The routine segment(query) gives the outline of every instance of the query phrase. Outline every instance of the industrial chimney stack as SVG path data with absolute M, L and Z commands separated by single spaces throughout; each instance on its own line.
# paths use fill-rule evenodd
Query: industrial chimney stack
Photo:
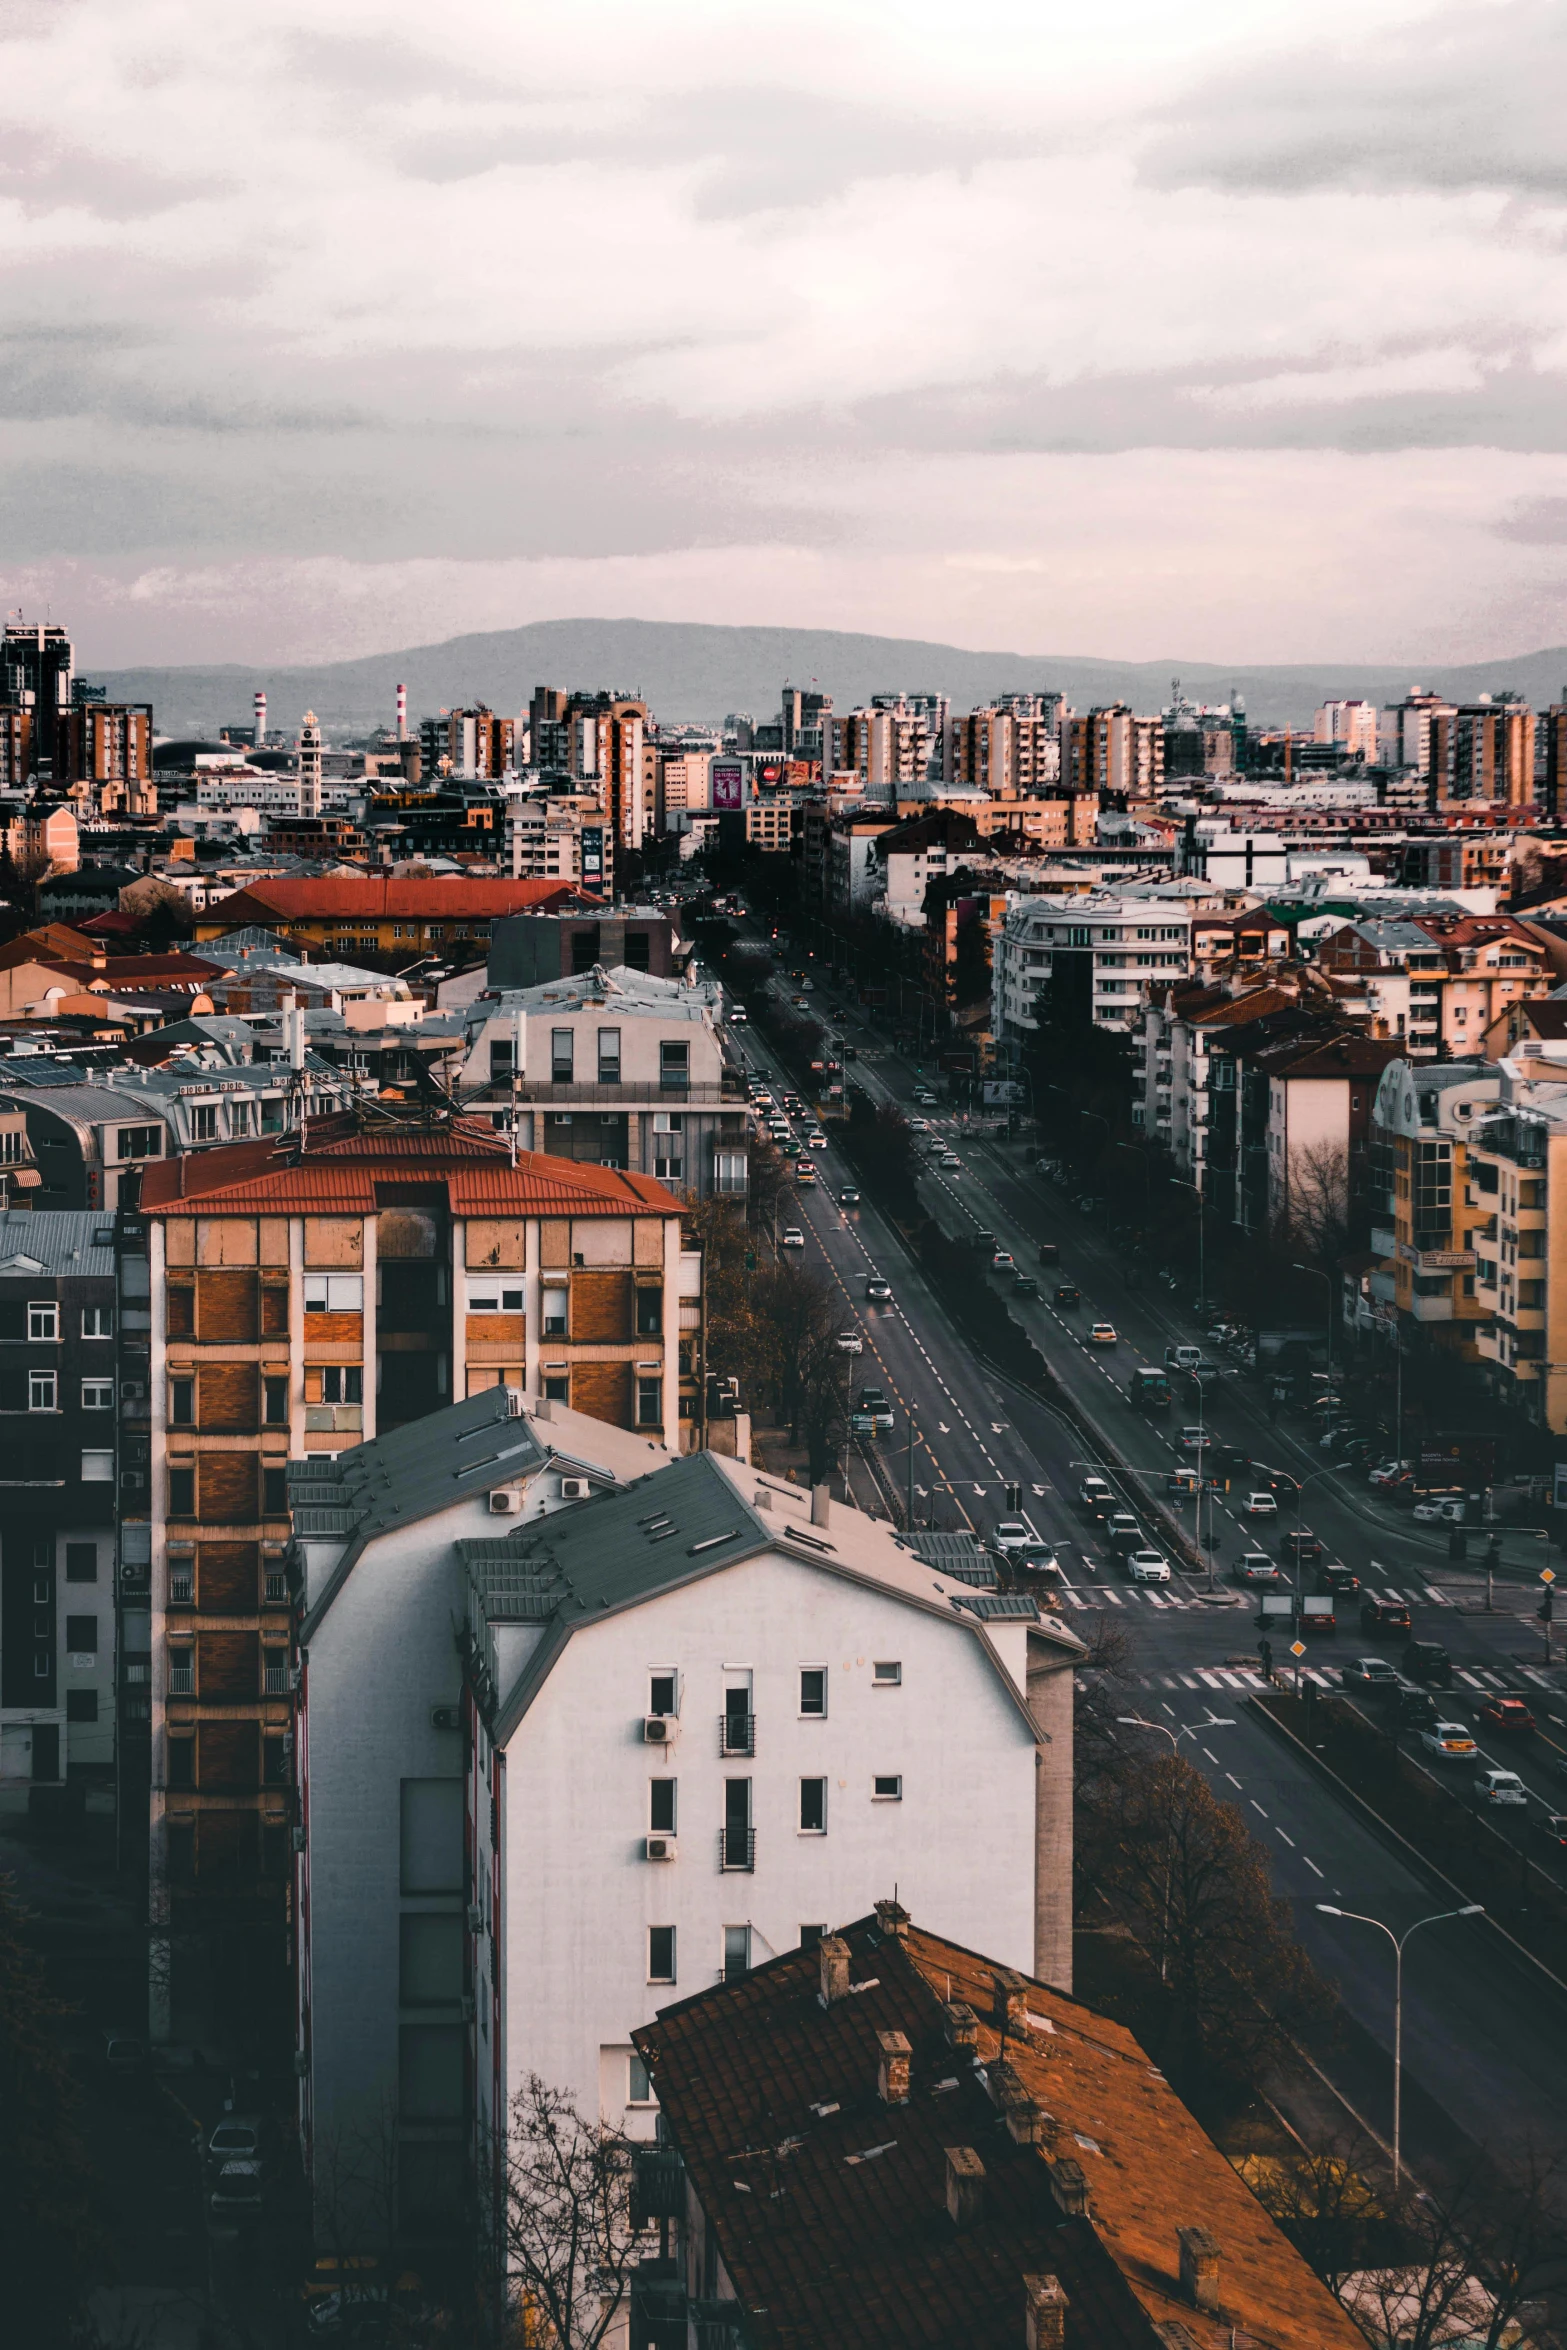
M 267 697 L 264 690 L 256 689 L 253 699 L 254 740 L 255 747 L 260 748 L 264 743 L 267 727 Z
M 397 739 L 400 744 L 407 740 L 407 689 L 405 683 L 399 682 L 396 687 L 396 722 Z

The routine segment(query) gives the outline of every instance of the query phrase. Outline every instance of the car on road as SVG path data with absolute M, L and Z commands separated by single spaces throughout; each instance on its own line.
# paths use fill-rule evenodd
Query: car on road
M 1451 1686 L 1453 1676 L 1451 1658 L 1446 1648 L 1436 1642 L 1413 1640 L 1406 1644 L 1401 1661 L 1402 1669 L 1407 1676 L 1428 1686 Z
M 1118 1336 L 1114 1325 L 1103 1320 L 1091 1324 L 1088 1336 L 1088 1343 L 1102 1347 L 1114 1347 L 1118 1342 Z
M 1080 1292 L 1074 1284 L 1062 1283 L 1057 1285 L 1054 1295 L 1054 1302 L 1059 1308 L 1074 1309 L 1081 1304 Z
M 1420 1744 L 1429 1752 L 1441 1759 L 1472 1763 L 1479 1751 L 1465 1724 L 1441 1720 L 1420 1733 Z
M 993 1252 L 991 1258 L 991 1270 L 1016 1270 L 1016 1261 L 1011 1251 L 998 1246 Z
M 1134 1513 L 1120 1508 L 1111 1514 L 1106 1525 L 1106 1537 L 1117 1550 L 1128 1551 L 1139 1546 L 1144 1539 L 1141 1527 Z
M 804 1248 L 805 1244 L 804 1232 L 801 1228 L 792 1225 L 784 1227 L 781 1237 L 781 1246 L 785 1248 Z
M 1408 1632 L 1411 1627 L 1410 1611 L 1405 1603 L 1388 1598 L 1368 1596 L 1362 1599 L 1360 1610 L 1360 1623 L 1363 1631 L 1372 1634 L 1391 1632 Z
M 1567 1849 L 1567 1815 L 1552 1811 L 1543 1815 L 1536 1823 L 1539 1833 L 1560 1849 Z
M 938 1098 L 934 1091 L 926 1087 L 916 1087 L 913 1099 L 921 1107 L 935 1106 Z
M 1318 1592 L 1331 1594 L 1335 1598 L 1356 1598 L 1361 1590 L 1360 1578 L 1341 1561 L 1323 1561 L 1318 1564 L 1316 1582 Z
M 997 1527 L 992 1538 L 993 1546 L 1002 1552 L 1009 1554 L 1025 1550 L 1035 1539 L 1031 1528 L 1021 1520 L 1003 1520 Z
M 1502 1695 L 1491 1698 L 1479 1708 L 1477 1719 L 1484 1728 L 1497 1736 L 1512 1739 L 1526 1739 L 1532 1736 L 1536 1727 L 1535 1718 L 1524 1701 L 1516 1697 Z
M 1528 1792 L 1523 1781 L 1516 1772 L 1496 1766 L 1488 1766 L 1478 1770 L 1475 1783 L 1478 1799 L 1489 1805 L 1499 1807 L 1527 1807 Z
M 1418 1524 L 1445 1524 L 1451 1526 L 1461 1525 L 1464 1520 L 1465 1504 L 1462 1499 L 1444 1498 L 1423 1501 L 1416 1504 L 1412 1514 L 1414 1522 Z
M 857 1206 L 861 1204 L 861 1191 L 856 1187 L 850 1186 L 842 1189 L 838 1195 L 840 1204 L 844 1206 Z
M 1013 1285 L 1013 1294 L 1019 1298 L 1036 1299 L 1041 1295 L 1038 1280 L 1033 1276 L 1019 1272 L 1015 1277 Z
M 1180 1429 L 1180 1446 L 1183 1451 L 1195 1453 L 1199 1453 L 1210 1447 L 1212 1439 L 1202 1426 L 1191 1426 Z
M 890 1283 L 883 1277 L 873 1274 L 867 1280 L 865 1295 L 869 1302 L 891 1302 L 893 1293 Z
M 938 1162 L 941 1169 L 949 1171 L 961 1171 L 962 1162 L 958 1154 L 950 1150 L 944 1150 L 941 1155 Z
M 1162 1554 L 1149 1546 L 1133 1550 L 1125 1561 L 1133 1583 L 1168 1583 L 1171 1579 L 1171 1570 L 1168 1562 Z
M 1396 1723 L 1399 1728 L 1407 1727 L 1422 1731 L 1435 1725 L 1440 1718 L 1436 1702 L 1429 1693 L 1400 1680 L 1393 1695 Z
M 1298 1567 L 1315 1562 L 1325 1556 L 1326 1545 L 1310 1528 L 1295 1528 L 1282 1539 L 1281 1550 L 1284 1556 Z
M 1112 1489 L 1105 1479 L 1096 1475 L 1089 1475 L 1084 1478 L 1078 1490 L 1078 1499 L 1081 1505 L 1096 1517 L 1107 1516 L 1115 1506 L 1115 1497 Z
M 1241 1555 L 1234 1569 L 1236 1580 L 1250 1587 L 1267 1587 L 1281 1584 L 1284 1579 L 1278 1565 L 1265 1552 L 1249 1551 Z
M 848 1329 L 837 1334 L 836 1345 L 838 1351 L 850 1356 L 858 1356 L 864 1352 L 864 1339 L 857 1330 Z
M 894 1428 L 894 1414 L 889 1400 L 879 1387 L 865 1385 L 860 1391 L 855 1410 L 854 1418 L 867 1418 L 875 1429 L 889 1431 Z
M 801 1157 L 793 1167 L 792 1178 L 798 1185 L 813 1186 L 819 1181 L 814 1162 Z
M 1278 1513 L 1277 1501 L 1271 1492 L 1260 1490 L 1247 1492 L 1242 1506 L 1243 1514 L 1253 1518 L 1275 1518 Z
M 1368 1470 L 1368 1482 L 1374 1486 L 1383 1487 L 1397 1483 L 1408 1474 L 1411 1465 L 1408 1461 L 1385 1460 Z
M 260 2160 L 238 2160 L 225 2163 L 208 2192 L 207 2209 L 209 2224 L 218 2229 L 239 2228 L 254 2224 L 260 2217 L 264 2207 L 267 2184 L 265 2166 Z
M 807 1002 L 804 993 L 793 993 L 790 998 L 791 1005 L 798 1008 L 803 1008 Z
M 1167 1346 L 1164 1351 L 1164 1363 L 1166 1368 L 1186 1372 L 1192 1371 L 1201 1360 L 1201 1349 L 1194 1345 L 1179 1344 Z
M 1342 1667 L 1342 1679 L 1345 1686 L 1369 1689 L 1396 1687 L 1400 1677 L 1390 1662 L 1384 1657 L 1370 1656 L 1353 1659 Z
M 923 1134 L 930 1132 L 930 1122 L 922 1117 L 914 1117 L 907 1121 L 910 1131 Z
M 275 2151 L 275 2133 L 267 2118 L 259 2113 L 243 2112 L 223 2114 L 208 2132 L 203 2151 L 203 2170 L 209 2184 L 217 2179 L 226 2165 L 232 2162 L 254 2162 L 265 2166 L 270 2164 Z
M 808 1149 L 825 1151 L 828 1146 L 828 1138 L 825 1132 L 818 1127 L 810 1131 L 806 1138 Z
M 802 1155 L 802 1145 L 792 1134 L 780 1140 L 778 1145 L 780 1152 L 786 1157 L 792 1159 Z
M 1011 1564 L 1014 1572 L 1058 1577 L 1061 1572 L 1060 1563 L 1055 1548 L 1050 1542 L 1036 1537 L 1021 1549 L 1011 1554 Z

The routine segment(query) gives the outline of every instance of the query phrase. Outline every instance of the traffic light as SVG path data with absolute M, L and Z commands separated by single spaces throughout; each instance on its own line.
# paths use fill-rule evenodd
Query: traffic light
M 1549 1625 L 1553 1620 L 1553 1604 L 1554 1592 L 1553 1587 L 1547 1587 L 1542 1602 L 1537 1612 L 1538 1619 Z
M 1021 1482 L 1007 1482 L 1004 1488 L 1005 1504 L 1008 1511 L 1015 1513 L 1021 1508 Z

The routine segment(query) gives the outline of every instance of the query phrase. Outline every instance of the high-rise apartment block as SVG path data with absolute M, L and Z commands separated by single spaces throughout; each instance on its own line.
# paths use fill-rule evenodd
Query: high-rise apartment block
M 495 779 L 515 767 L 515 722 L 483 706 L 448 710 L 433 718 L 424 719 L 421 726 L 421 756 L 426 776 L 450 776 L 463 779 Z
M 1533 712 L 1516 697 L 1506 695 L 1444 710 L 1433 715 L 1431 738 L 1431 776 L 1435 808 L 1472 803 L 1499 803 L 1512 807 L 1528 806 L 1534 799 L 1535 724 Z
M 1068 789 L 1122 798 L 1131 803 L 1152 801 L 1163 782 L 1164 730 L 1162 719 L 1138 716 L 1119 703 L 1064 717 L 1061 724 L 1061 778 Z
M 1364 759 L 1368 764 L 1376 759 L 1378 747 L 1378 712 L 1375 704 L 1359 699 L 1326 702 L 1316 712 L 1314 734 L 1316 742 L 1336 745 L 1347 757 Z

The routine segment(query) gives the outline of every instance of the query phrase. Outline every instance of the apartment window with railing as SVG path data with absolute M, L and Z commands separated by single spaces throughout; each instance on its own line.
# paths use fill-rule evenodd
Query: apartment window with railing
M 195 1692 L 195 1664 L 193 1651 L 184 1649 L 170 1651 L 170 1695 L 175 1696 L 193 1696 Z
M 28 1408 L 30 1412 L 53 1412 L 57 1410 L 58 1378 L 54 1370 L 34 1370 L 29 1373 L 28 1396 Z
M 262 1675 L 264 1696 L 283 1696 L 289 1694 L 290 1668 L 286 1652 L 281 1650 L 269 1650 L 264 1652 Z

